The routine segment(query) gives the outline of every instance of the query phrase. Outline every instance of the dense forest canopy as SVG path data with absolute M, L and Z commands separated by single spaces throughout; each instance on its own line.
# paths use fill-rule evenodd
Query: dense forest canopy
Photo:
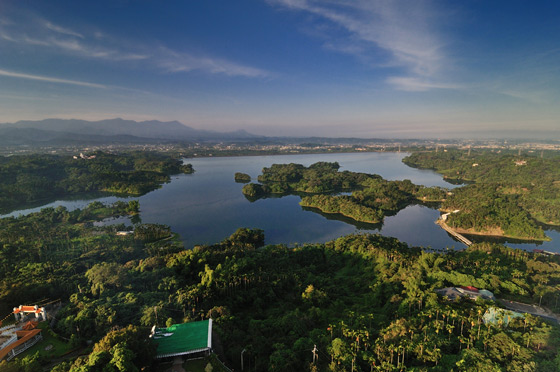
M 281 245 L 265 246 L 262 230 L 240 229 L 222 243 L 185 250 L 167 227 L 159 225 L 137 225 L 132 235 L 116 236 L 114 227 L 94 227 L 86 221 L 114 214 L 129 213 L 138 206 L 121 203 L 111 207 L 91 206 L 83 211 L 47 210 L 24 217 L 4 219 L 2 231 L 23 230 L 26 244 L 13 250 L 14 233 L 0 235 L 3 257 L 11 258 L 1 279 L 2 304 L 12 304 L 46 297 L 60 297 L 66 305 L 58 312 L 53 330 L 77 347 L 87 347 L 86 340 L 100 340 L 86 356 L 58 363 L 52 371 L 102 371 L 109 364 L 114 371 L 138 370 L 153 363 L 153 352 L 146 340 L 151 326 L 212 318 L 228 365 L 239 369 L 239 353 L 245 348 L 247 369 L 257 371 L 329 370 L 334 371 L 405 370 L 448 371 L 497 370 L 555 371 L 560 367 L 560 335 L 558 327 L 530 314 L 509 323 L 484 323 L 482 314 L 499 305 L 491 301 L 469 300 L 450 301 L 435 294 L 435 289 L 450 286 L 475 286 L 493 291 L 497 297 L 539 303 L 557 310 L 560 279 L 560 257 L 539 255 L 489 244 L 477 244 L 465 251 L 447 255 L 422 251 L 390 238 L 369 234 L 351 235 L 323 244 L 309 244 L 292 248 Z M 31 354 L 10 364 L 0 363 L 0 372 L 16 366 L 42 365 L 48 360 L 43 356 Z M 319 349 L 319 359 L 311 365 L 314 344 Z M 44 234 L 49 237 L 42 245 L 38 238 Z
M 0 157 L 0 213 L 5 213 L 35 203 L 49 201 L 59 197 L 67 197 L 87 193 L 101 192 L 125 195 L 140 195 L 158 188 L 161 184 L 170 181 L 170 175 L 181 173 L 192 173 L 193 169 L 190 164 L 183 165 L 180 160 L 156 153 L 142 152 L 123 153 L 118 155 L 100 152 L 96 152 L 85 156 L 36 155 Z

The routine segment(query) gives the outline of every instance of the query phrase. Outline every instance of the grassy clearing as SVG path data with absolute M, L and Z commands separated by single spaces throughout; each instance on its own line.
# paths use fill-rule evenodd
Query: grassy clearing
M 58 358 L 71 351 L 70 344 L 59 337 L 51 330 L 47 322 L 40 322 L 37 327 L 42 330 L 43 339 L 32 347 L 18 356 L 18 358 L 24 358 L 25 356 L 32 355 L 38 352 L 40 356 L 50 359 L 51 358 Z

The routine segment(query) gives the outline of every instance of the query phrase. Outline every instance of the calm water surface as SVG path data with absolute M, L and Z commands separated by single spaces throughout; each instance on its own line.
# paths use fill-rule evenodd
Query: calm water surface
M 139 198 L 128 198 L 106 197 L 86 200 L 58 201 L 44 206 L 64 206 L 69 209 L 80 208 L 94 200 L 110 203 L 119 200 L 139 199 L 142 222 L 167 224 L 180 234 L 188 247 L 198 244 L 218 242 L 232 234 L 239 226 L 264 229 L 267 244 L 283 243 L 287 244 L 325 242 L 350 233 L 372 232 L 394 237 L 413 246 L 422 246 L 437 249 L 460 249 L 465 247 L 456 241 L 434 223 L 440 214 L 437 210 L 421 205 L 411 205 L 392 216 L 386 217 L 382 225 L 356 224 L 347 219 L 337 219 L 332 215 L 323 215 L 303 208 L 298 204 L 301 199 L 297 196 L 261 199 L 251 203 L 241 193 L 242 184 L 234 183 L 234 172 L 248 173 L 255 181 L 262 169 L 276 163 L 298 163 L 307 166 L 318 161 L 338 161 L 342 170 L 379 174 L 389 180 L 409 179 L 414 183 L 428 186 L 457 187 L 444 181 L 441 176 L 432 171 L 410 168 L 401 162 L 405 153 L 354 153 L 350 154 L 322 154 L 185 159 L 192 164 L 196 172 L 191 175 L 174 176 L 171 182 Z M 555 242 L 560 242 L 560 232 L 548 229 L 547 233 L 554 241 L 542 244 L 539 248 L 558 252 Z M 527 249 L 536 248 L 535 244 L 507 243 L 511 246 Z M 9 215 L 26 214 L 41 209 L 36 208 L 13 212 Z

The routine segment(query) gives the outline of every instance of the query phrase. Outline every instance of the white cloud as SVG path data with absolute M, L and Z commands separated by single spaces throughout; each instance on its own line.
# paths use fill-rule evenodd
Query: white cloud
M 376 58 L 375 66 L 398 67 L 411 78 L 437 78 L 449 62 L 443 52 L 445 42 L 437 27 L 440 15 L 430 2 L 421 0 L 410 1 L 398 0 L 384 0 L 380 1 L 364 0 L 332 0 L 328 1 L 314 0 L 268 0 L 269 4 L 278 5 L 292 10 L 308 12 L 340 28 L 348 36 L 345 40 L 346 44 L 330 40 L 325 43 L 326 48 L 362 57 L 368 52 L 374 54 Z M 416 82 L 417 88 L 424 86 L 416 91 L 441 87 L 430 84 L 420 84 Z M 341 32 L 336 32 L 336 38 L 340 39 Z M 330 36 L 334 39 L 334 31 Z
M 388 77 L 387 82 L 395 87 L 396 89 L 405 91 L 414 92 L 419 92 L 426 91 L 434 89 L 461 89 L 461 86 L 456 84 L 442 83 L 437 82 L 419 78 L 415 77 Z
M 133 61 L 143 61 L 142 67 L 149 68 L 155 67 L 166 73 L 182 73 L 196 70 L 211 74 L 257 78 L 271 76 L 264 70 L 215 57 L 197 56 L 187 52 L 174 51 L 168 48 L 136 43 L 113 37 L 101 31 L 97 30 L 90 32 L 79 32 L 63 26 L 56 25 L 49 21 L 32 15 L 28 15 L 30 22 L 10 22 L 4 18 L 0 25 L 0 39 L 17 45 L 21 49 L 26 46 L 34 48 L 33 52 L 37 51 L 36 47 L 41 47 L 50 52 L 76 56 L 82 58 L 107 60 L 116 62 Z M 152 52 L 159 49 L 160 53 Z
M 46 21 L 44 24 L 47 29 L 63 34 L 80 38 L 82 38 L 83 40 L 84 36 L 83 35 L 75 31 L 56 25 L 55 25 L 50 22 Z
M 28 44 L 32 45 L 49 46 L 50 44 L 50 43 L 45 41 L 32 38 L 31 38 L 27 36 L 23 36 L 21 40 L 19 41 L 23 41 Z M 17 40 L 13 39 L 7 39 L 14 42 L 17 42 Z
M 229 76 L 241 76 L 245 77 L 258 78 L 270 76 L 269 73 L 263 70 L 247 66 L 240 65 L 232 62 L 215 58 L 194 56 L 186 53 L 179 53 L 163 47 L 160 49 L 159 58 L 156 63 L 167 72 L 173 73 L 182 72 L 188 72 L 197 70 L 207 72 L 213 74 L 221 74 Z
M 0 38 L 1 38 L 8 41 L 13 42 L 17 42 L 17 40 L 13 38 L 9 35 L 3 32 L 0 32 Z
M 19 78 L 24 79 L 41 81 L 54 83 L 67 84 L 87 87 L 94 88 L 98 88 L 105 89 L 108 87 L 101 84 L 72 80 L 56 78 L 45 76 L 28 74 L 10 71 L 0 69 L 0 76 L 5 76 L 15 78 Z
M 45 45 L 49 46 L 49 45 L 58 47 L 66 50 L 78 52 L 82 52 L 86 54 L 91 54 L 91 51 L 86 47 L 82 45 L 79 41 L 72 39 L 57 39 L 52 37 L 45 41 Z

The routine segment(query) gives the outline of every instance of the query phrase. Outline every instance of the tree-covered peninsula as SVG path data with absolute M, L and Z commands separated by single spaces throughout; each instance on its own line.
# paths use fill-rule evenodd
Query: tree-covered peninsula
M 182 173 L 192 173 L 193 169 L 190 164 L 183 165 L 182 161 L 166 155 L 144 152 L 135 152 L 116 154 L 112 154 L 101 152 L 96 152 L 88 155 L 72 156 L 50 155 L 29 155 L 0 157 L 0 213 L 4 213 L 38 203 L 45 203 L 61 197 L 70 197 L 82 194 L 103 192 L 113 194 L 138 196 L 155 189 L 162 184 L 169 181 L 171 175 Z
M 396 212 L 414 202 L 442 201 L 447 193 L 445 189 L 434 187 L 429 188 L 412 184 L 410 180 L 396 181 L 387 181 L 378 175 L 346 171 L 339 172 L 339 163 L 318 162 L 307 167 L 300 164 L 274 164 L 268 168 L 263 168 L 262 173 L 258 178 L 259 184 L 251 183 L 244 186 L 242 192 L 249 198 L 265 197 L 269 195 L 294 193 L 302 196 L 301 206 L 315 208 L 324 213 L 340 214 L 359 222 L 378 223 L 382 221 L 385 215 Z M 340 195 L 339 192 L 351 192 L 351 195 Z
M 447 222 L 449 226 L 466 233 L 493 235 L 532 240 L 546 240 L 547 238 L 538 222 L 560 226 L 560 158 L 556 157 L 541 158 L 536 156 L 505 154 L 490 152 L 450 150 L 437 152 L 416 152 L 402 160 L 409 166 L 427 169 L 433 169 L 442 174 L 446 179 L 461 182 L 471 182 L 471 184 L 455 189 L 442 205 L 444 211 L 458 211 L 449 215 Z

